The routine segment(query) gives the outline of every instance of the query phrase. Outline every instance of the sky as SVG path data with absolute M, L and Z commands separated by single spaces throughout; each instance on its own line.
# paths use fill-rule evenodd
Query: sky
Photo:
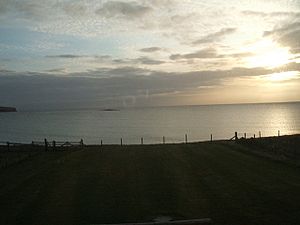
M 138 0 L 134 1 L 92 0 L 0 0 L 0 105 L 11 106 L 26 110 L 35 109 L 59 109 L 157 106 L 269 102 L 300 101 L 300 0 L 209 0 Z

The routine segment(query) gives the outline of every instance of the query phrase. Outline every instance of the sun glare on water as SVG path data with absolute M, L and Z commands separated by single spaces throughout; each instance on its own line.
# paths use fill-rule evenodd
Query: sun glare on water
M 268 39 L 261 41 L 251 46 L 247 49 L 250 52 L 254 55 L 246 59 L 246 64 L 251 67 L 256 67 L 273 68 L 281 66 L 286 64 L 290 62 L 291 55 L 289 51 L 289 48 L 280 46 L 276 43 L 271 40 Z

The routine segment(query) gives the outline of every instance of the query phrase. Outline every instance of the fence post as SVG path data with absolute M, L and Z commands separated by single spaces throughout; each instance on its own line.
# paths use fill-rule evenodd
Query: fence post
M 103 143 L 103 140 L 101 139 L 100 144 L 102 147 Z
M 82 149 L 84 145 L 83 140 L 82 138 L 80 141 L 80 146 Z
M 144 143 L 143 136 L 141 139 L 141 145 L 145 144 Z
M 254 140 L 255 138 L 255 133 L 254 135 Z
M 235 140 L 238 140 L 238 136 L 236 131 L 235 134 Z
M 278 138 L 280 135 L 280 130 L 278 130 Z
M 56 149 L 56 143 L 54 139 L 52 143 L 53 145 L 53 151 L 57 150 Z
M 244 134 L 244 138 L 246 139 L 247 138 L 247 134 L 245 132 Z
M 165 136 L 163 136 L 163 144 L 165 144 Z
M 211 143 L 213 140 L 213 135 L 211 133 L 210 138 Z
M 45 147 L 45 151 L 49 150 L 48 149 L 48 143 L 46 138 L 44 139 Z
M 185 142 L 187 145 L 188 142 L 188 138 L 186 133 L 185 135 Z
M 261 131 L 259 131 L 259 138 L 261 138 Z

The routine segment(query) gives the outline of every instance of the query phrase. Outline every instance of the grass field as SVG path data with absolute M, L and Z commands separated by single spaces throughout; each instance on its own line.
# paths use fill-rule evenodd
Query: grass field
M 300 148 L 300 135 L 275 138 L 267 138 L 251 140 L 206 142 L 190 144 L 127 146 L 90 146 L 80 150 L 58 151 L 54 152 L 34 151 L 28 151 L 6 152 L 0 149 L 0 154 L 2 165 L 0 172 L 0 224 L 52 224 L 64 225 L 133 222 L 143 222 L 150 221 L 159 216 L 169 216 L 175 219 L 210 218 L 218 225 L 228 224 L 233 225 L 281 225 L 300 224 L 300 171 L 298 155 Z

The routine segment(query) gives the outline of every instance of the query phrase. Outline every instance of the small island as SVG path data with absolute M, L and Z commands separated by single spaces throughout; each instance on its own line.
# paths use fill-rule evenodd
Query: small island
M 0 112 L 17 112 L 17 109 L 14 107 L 1 107 L 0 105 Z
M 115 111 L 121 111 L 119 109 L 107 108 L 106 109 L 102 109 L 102 111 L 112 112 Z

